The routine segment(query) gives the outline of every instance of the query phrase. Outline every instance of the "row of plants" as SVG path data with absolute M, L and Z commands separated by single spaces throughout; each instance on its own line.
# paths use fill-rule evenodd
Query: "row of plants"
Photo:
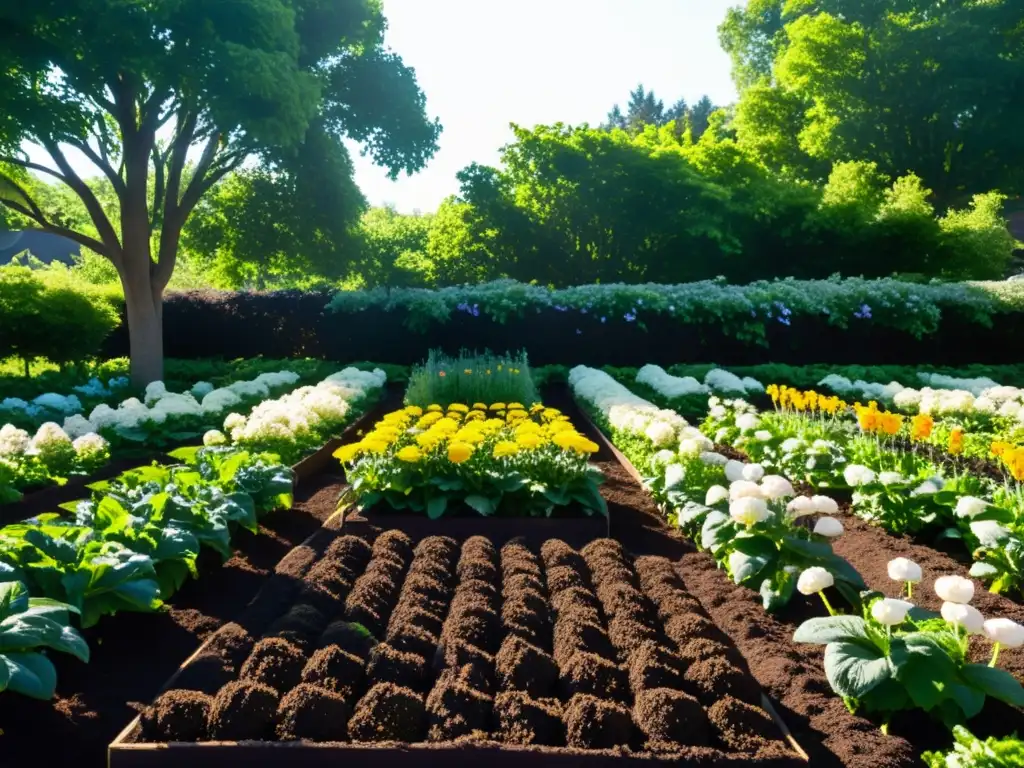
M 885 729 L 898 712 L 922 710 L 951 726 L 960 725 L 979 714 L 988 695 L 1017 707 L 1024 706 L 1024 689 L 1012 675 L 996 666 L 1000 648 L 1024 646 L 1024 628 L 1007 618 L 985 618 L 972 605 L 974 582 L 957 576 L 941 576 L 932 587 L 943 603 L 940 613 L 928 612 L 910 602 L 913 586 L 921 580 L 921 570 L 914 562 L 899 557 L 888 565 L 898 598 L 867 590 L 854 569 L 831 552 L 827 542 L 843 534 L 836 499 L 817 493 L 822 487 L 806 481 L 818 466 L 814 460 L 789 465 L 797 470 L 786 476 L 783 463 L 750 463 L 728 458 L 709 448 L 713 441 L 704 436 L 726 428 L 758 443 L 771 443 L 771 435 L 753 407 L 742 401 L 709 400 L 710 414 L 699 439 L 692 434 L 678 444 L 658 448 L 646 433 L 642 421 L 610 420 L 615 408 L 643 409 L 634 394 L 599 370 L 577 368 L 571 375 L 575 395 L 627 456 L 647 476 L 645 483 L 670 517 L 736 581 L 760 592 L 766 609 L 777 610 L 796 590 L 805 596 L 820 595 L 828 616 L 806 620 L 796 631 L 793 641 L 825 645 L 824 669 L 831 686 L 851 710 L 873 718 Z M 983 635 L 993 643 L 991 664 L 970 663 L 968 646 L 971 635 Z M 978 746 L 964 730 L 952 756 L 966 749 L 995 749 L 991 744 Z M 828 600 L 825 592 L 834 587 L 850 606 L 845 614 Z M 997 744 L 1002 753 L 1013 749 L 1013 739 Z M 808 556 L 823 558 L 821 565 L 812 563 Z M 930 760 L 946 760 L 944 755 L 934 754 Z
M 292 471 L 272 455 L 233 449 L 204 447 L 180 449 L 173 455 L 183 463 L 170 466 L 149 466 L 131 470 L 111 480 L 90 485 L 90 498 L 65 505 L 65 514 L 49 513 L 22 524 L 0 527 L 0 688 L 42 700 L 52 698 L 56 687 L 56 670 L 44 650 L 68 653 L 88 662 L 88 646 L 77 630 L 94 626 L 102 617 L 124 611 L 157 612 L 189 577 L 198 577 L 197 560 L 204 546 L 229 559 L 233 533 L 240 528 L 256 533 L 260 517 L 274 510 L 291 508 L 293 485 Z
M 344 464 L 350 487 L 339 503 L 344 507 L 354 504 L 367 508 L 379 505 L 392 510 L 410 510 L 433 519 L 466 510 L 484 516 L 554 516 L 571 506 L 587 515 L 607 515 L 607 506 L 599 491 L 604 475 L 587 461 L 599 446 L 579 433 L 565 414 L 540 402 L 526 355 L 498 355 L 463 352 L 453 357 L 431 350 L 425 363 L 411 371 L 404 408 L 385 415 L 361 440 L 342 447 L 334 454 Z

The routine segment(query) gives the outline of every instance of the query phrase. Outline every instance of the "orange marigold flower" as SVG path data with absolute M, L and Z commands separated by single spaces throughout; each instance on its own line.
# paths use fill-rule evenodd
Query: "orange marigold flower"
M 925 440 L 930 436 L 934 426 L 934 420 L 929 414 L 918 414 L 912 419 L 911 428 L 911 440 L 916 441 Z
M 964 433 L 963 429 L 959 427 L 956 427 L 950 432 L 947 449 L 950 454 L 957 455 L 961 454 L 963 450 L 964 438 Z

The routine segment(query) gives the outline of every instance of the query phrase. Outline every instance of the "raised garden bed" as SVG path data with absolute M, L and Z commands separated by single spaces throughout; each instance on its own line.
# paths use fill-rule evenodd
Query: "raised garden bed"
M 804 757 L 763 707 L 766 701 L 734 645 L 716 629 L 664 557 L 631 557 L 617 542 L 602 538 L 579 550 L 553 538 L 534 548 L 513 540 L 499 547 L 482 537 L 429 536 L 418 541 L 391 530 L 371 541 L 349 534 L 336 538 L 305 576 L 291 604 L 266 589 L 250 608 L 265 620 L 271 610 L 258 610 L 261 600 L 281 615 L 262 631 L 234 626 L 216 633 L 169 682 L 164 693 L 110 745 L 110 767 L 184 764 L 209 765 L 240 759 L 254 765 L 319 765 L 363 758 L 402 764 L 478 764 L 482 758 L 506 762 L 532 757 L 551 765 L 662 760 L 698 765 L 803 765 Z

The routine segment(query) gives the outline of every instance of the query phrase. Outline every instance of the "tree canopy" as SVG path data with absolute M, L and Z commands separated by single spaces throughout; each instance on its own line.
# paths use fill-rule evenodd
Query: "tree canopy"
M 0 139 L 4 165 L 46 174 L 72 190 L 82 201 L 94 226 L 95 236 L 50 220 L 16 173 L 4 172 L 1 203 L 49 231 L 68 236 L 112 261 L 124 287 L 132 345 L 133 377 L 140 382 L 160 377 L 162 363 L 161 298 L 175 266 L 183 224 L 201 199 L 217 182 L 252 158 L 260 158 L 274 178 L 297 196 L 291 204 L 307 206 L 312 230 L 319 229 L 335 210 L 352 207 L 351 169 L 341 138 L 355 138 L 393 176 L 419 169 L 436 150 L 440 126 L 425 115 L 425 101 L 412 70 L 382 44 L 386 24 L 379 0 L 259 0 L 153 2 L 141 0 L 56 0 L 42 4 L 12 1 L 0 3 Z M 84 154 L 113 186 L 117 204 L 105 206 L 68 160 L 68 146 Z M 54 167 L 31 162 L 21 150 L 25 141 L 35 143 L 48 152 Z

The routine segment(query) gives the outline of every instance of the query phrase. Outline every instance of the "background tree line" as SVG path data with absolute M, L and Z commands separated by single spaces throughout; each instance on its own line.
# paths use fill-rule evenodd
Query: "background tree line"
M 826 0 L 750 0 L 730 12 L 719 29 L 722 46 L 731 55 L 739 100 L 730 106 L 715 106 L 710 99 L 666 104 L 641 85 L 598 126 L 518 126 L 497 167 L 472 164 L 459 174 L 460 191 L 431 213 L 404 215 L 388 208 L 367 208 L 345 152 L 315 152 L 298 173 L 290 164 L 259 161 L 225 175 L 200 201 L 183 228 L 175 284 L 265 288 L 322 284 L 436 286 L 505 277 L 561 285 L 590 281 L 681 282 L 723 275 L 736 283 L 777 276 L 914 275 L 951 279 L 998 278 L 1007 273 L 1015 244 L 1004 223 L 1006 201 L 1018 202 L 1024 180 L 1024 6 L 1012 0 L 973 2 Z M 78 196 L 30 179 L 52 217 L 88 231 L 91 220 Z M 85 255 L 81 272 L 93 282 L 114 278 L 112 266 Z M 116 197 L 108 179 L 88 180 L 99 200 Z

